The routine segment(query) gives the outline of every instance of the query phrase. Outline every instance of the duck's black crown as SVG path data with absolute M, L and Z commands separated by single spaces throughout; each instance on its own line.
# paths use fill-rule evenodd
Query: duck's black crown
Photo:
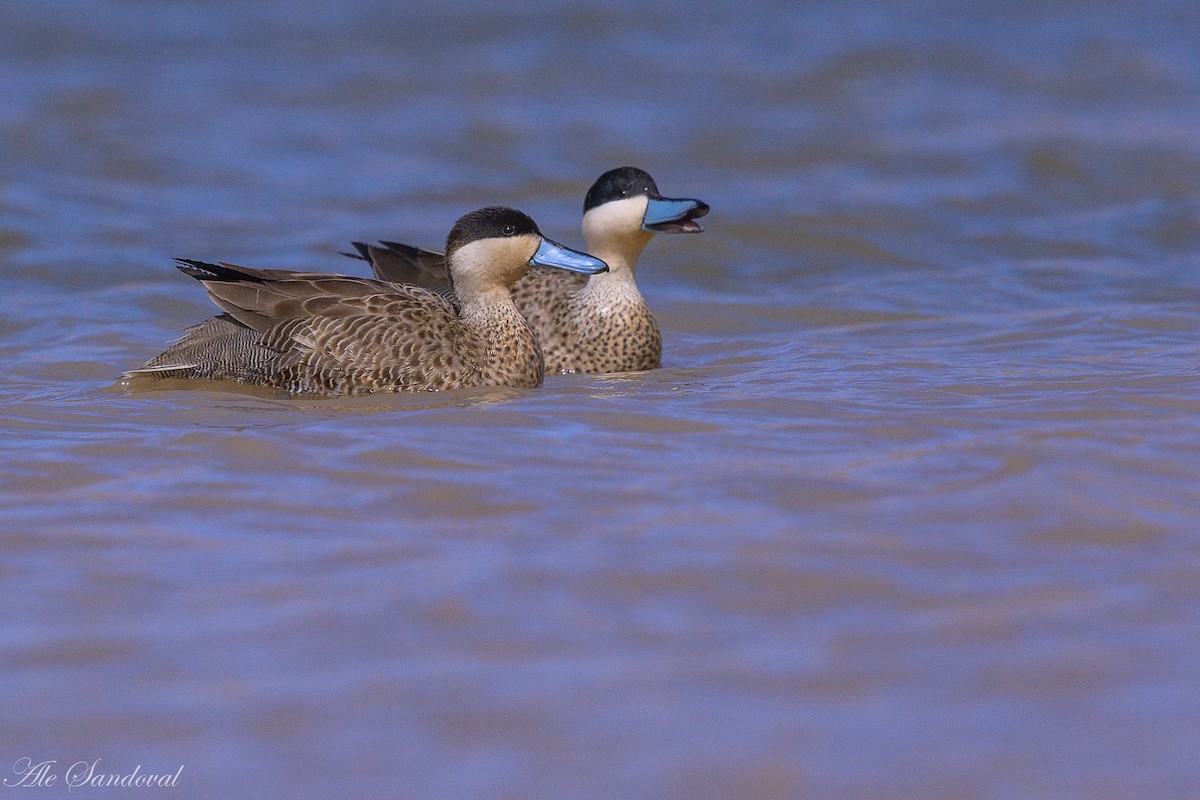
M 494 206 L 476 210 L 464 215 L 457 221 L 447 237 L 446 248 L 447 254 L 468 244 L 483 239 L 508 237 L 526 234 L 542 235 L 532 218 L 522 212 L 510 207 Z
M 585 196 L 584 212 L 609 202 L 642 195 L 652 198 L 660 197 L 655 181 L 647 172 L 634 167 L 627 166 L 614 169 L 604 173 L 596 180 Z

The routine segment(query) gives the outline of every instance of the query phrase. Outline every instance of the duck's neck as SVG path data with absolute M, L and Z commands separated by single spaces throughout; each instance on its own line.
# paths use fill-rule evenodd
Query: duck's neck
M 638 231 L 635 235 L 617 236 L 589 235 L 585 228 L 585 237 L 588 252 L 606 262 L 609 268 L 607 272 L 592 275 L 589 280 L 588 288 L 593 290 L 605 288 L 632 287 L 636 291 L 635 273 L 638 261 L 642 252 L 654 235 L 648 232 Z
M 532 332 L 514 304 L 510 293 L 507 287 L 500 287 L 484 292 L 474 293 L 467 298 L 460 298 L 462 304 L 459 316 L 463 322 L 489 339 L 494 338 L 494 334 L 501 328 L 515 327 L 528 331 L 531 339 Z
M 492 365 L 502 365 L 522 373 L 537 374 L 536 385 L 540 383 L 545 370 L 542 351 L 529 324 L 515 307 L 508 287 L 497 287 L 484 291 L 472 293 L 469 298 L 461 298 L 460 319 L 486 343 L 487 361 Z

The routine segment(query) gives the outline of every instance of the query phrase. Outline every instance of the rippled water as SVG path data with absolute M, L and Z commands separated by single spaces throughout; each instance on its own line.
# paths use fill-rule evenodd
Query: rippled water
M 285 797 L 1194 798 L 1200 788 L 1200 343 L 1200 12 L 1189 2 L 948 7 L 939 3 L 493 4 L 16 2 L 0 30 L 0 554 L 0 776 L 25 757 L 119 773 L 182 771 L 176 789 L 77 788 L 73 796 Z M 576 245 L 582 192 L 601 171 L 627 162 L 651 171 L 665 194 L 702 197 L 714 207 L 702 236 L 656 238 L 638 276 L 665 333 L 665 368 L 645 374 L 550 378 L 542 389 L 318 400 L 204 388 L 125 393 L 113 381 L 215 308 L 169 261 L 174 255 L 286 268 L 360 270 L 337 254 L 352 239 L 393 238 L 437 246 L 459 212 L 496 201 L 527 209 L 551 236 Z M 65 796 L 65 779 L 28 795 Z

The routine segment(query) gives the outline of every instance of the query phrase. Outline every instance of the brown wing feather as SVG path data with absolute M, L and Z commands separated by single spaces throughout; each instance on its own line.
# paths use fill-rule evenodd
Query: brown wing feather
M 262 334 L 262 345 L 280 353 L 284 365 L 276 382 L 292 390 L 352 391 L 375 388 L 434 389 L 471 384 L 487 349 L 477 335 L 462 324 L 449 300 L 429 290 L 366 279 L 276 273 L 269 278 L 260 271 L 246 271 L 250 281 L 213 280 L 204 282 L 214 302 L 236 319 Z M 253 282 L 264 277 L 268 282 Z
M 364 246 L 367 258 L 377 279 L 392 282 L 414 285 L 436 290 L 444 290 L 451 287 L 451 281 L 444 256 L 441 252 L 415 247 L 401 243 L 382 241 Z

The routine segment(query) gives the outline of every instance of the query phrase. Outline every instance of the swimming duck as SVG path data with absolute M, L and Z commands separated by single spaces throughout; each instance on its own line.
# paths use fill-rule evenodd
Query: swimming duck
M 543 348 L 547 370 L 554 372 L 606 373 L 651 369 L 661 366 L 662 335 L 635 282 L 638 258 L 655 233 L 700 233 L 703 229 L 695 220 L 709 212 L 709 206 L 700 200 L 663 198 L 650 174 L 631 166 L 607 171 L 591 186 L 584 199 L 582 227 L 588 251 L 609 264 L 609 272 L 588 277 L 535 268 L 513 285 L 512 294 L 517 308 L 532 326 Z M 440 253 L 394 242 L 353 243 L 361 258 L 368 260 L 377 279 L 421 285 L 450 295 L 444 259 Z
M 225 313 L 191 328 L 165 352 L 126 375 L 231 379 L 305 393 L 348 394 L 378 391 L 422 391 L 474 386 L 537 387 L 545 375 L 542 351 L 529 325 L 515 307 L 508 289 L 534 265 L 594 275 L 608 268 L 603 261 L 546 239 L 529 216 L 508 207 L 488 207 L 459 218 L 446 240 L 448 275 L 458 305 L 435 292 L 414 286 L 339 275 L 266 270 L 177 259 L 178 269 L 202 282 L 211 298 Z

